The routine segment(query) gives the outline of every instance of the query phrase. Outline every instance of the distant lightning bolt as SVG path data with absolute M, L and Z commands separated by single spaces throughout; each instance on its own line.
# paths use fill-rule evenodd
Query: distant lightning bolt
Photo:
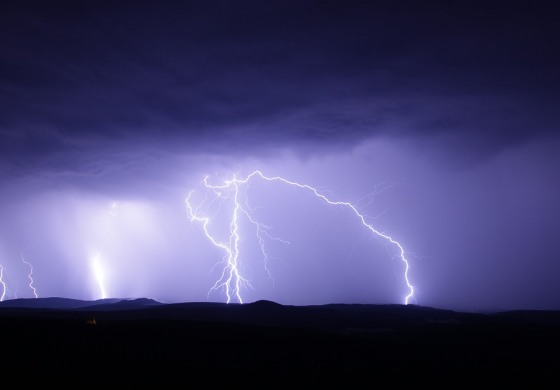
M 103 270 L 99 260 L 100 256 L 101 255 L 96 255 L 91 264 L 91 265 L 93 269 L 94 275 L 99 287 L 102 299 L 105 299 L 107 296 L 104 284 Z
M 4 266 L 0 265 L 0 284 L 2 284 L 2 289 L 3 287 L 2 293 L 0 297 L 0 302 L 4 301 L 4 299 L 6 295 L 7 290 L 7 286 L 3 279 L 3 267 Z
M 191 198 L 194 190 L 189 193 L 186 199 L 186 203 L 189 219 L 200 223 L 208 240 L 215 246 L 224 251 L 223 261 L 224 265 L 221 276 L 212 287 L 211 291 L 221 288 L 225 290 L 228 304 L 234 298 L 240 303 L 244 303 L 241 294 L 241 287 L 251 285 L 241 274 L 239 267 L 239 229 L 238 220 L 241 213 L 256 227 L 257 236 L 266 265 L 267 254 L 264 248 L 264 236 L 271 238 L 266 231 L 266 226 L 261 224 L 252 218 L 248 209 L 247 202 L 241 203 L 242 196 L 241 191 L 243 186 L 248 184 L 254 177 L 271 182 L 275 181 L 306 190 L 310 192 L 328 205 L 345 207 L 355 215 L 363 226 L 376 236 L 385 240 L 396 248 L 398 253 L 397 257 L 404 264 L 404 272 L 403 277 L 409 292 L 404 298 L 404 303 L 407 304 L 414 299 L 414 288 L 409 279 L 409 263 L 406 257 L 404 248 L 401 244 L 390 236 L 375 229 L 371 224 L 367 223 L 364 215 L 351 203 L 342 201 L 333 201 L 310 185 L 297 183 L 278 176 L 270 177 L 266 176 L 259 170 L 251 172 L 246 178 L 241 179 L 234 175 L 232 179 L 224 181 L 222 185 L 212 185 L 208 183 L 208 175 L 204 180 L 204 185 L 207 191 L 213 191 L 217 199 L 233 199 L 233 209 L 231 219 L 229 223 L 229 236 L 226 242 L 221 242 L 209 232 L 210 217 L 198 215 L 200 210 L 208 200 L 207 194 L 202 204 L 195 208 L 191 203 Z
M 107 299 L 107 294 L 105 286 L 105 268 L 103 263 L 101 260 L 101 254 L 97 253 L 90 261 L 90 265 L 93 275 L 98 286 L 101 299 Z M 114 200 L 110 205 L 109 210 L 107 215 L 111 218 L 105 218 L 102 232 L 104 237 L 110 234 L 111 224 L 111 220 L 117 217 L 117 211 L 118 203 Z
M 30 271 L 28 275 L 28 278 L 30 281 L 28 286 L 32 289 L 33 293 L 35 298 L 38 298 L 38 296 L 36 288 L 34 287 L 33 270 L 33 266 L 27 261 L 26 260 L 22 252 L 21 254 L 21 258 L 22 262 L 30 267 Z

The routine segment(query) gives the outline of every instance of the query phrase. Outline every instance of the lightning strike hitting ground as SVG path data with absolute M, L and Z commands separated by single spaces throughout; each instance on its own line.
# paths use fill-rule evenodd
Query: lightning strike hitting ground
M 0 296 L 0 302 L 4 301 L 5 296 L 7 291 L 7 286 L 3 279 L 3 267 L 4 266 L 0 265 L 0 283 L 2 286 L 2 293 Z
M 105 269 L 102 263 L 101 258 L 101 254 L 97 253 L 90 262 L 94 277 L 98 287 L 101 299 L 107 299 L 107 294 L 105 286 Z M 113 219 L 117 217 L 117 209 L 118 203 L 113 201 L 110 205 L 108 213 L 106 215 L 109 217 L 104 219 L 104 224 L 102 230 L 103 236 L 106 237 L 110 233 L 111 223 Z
M 96 255 L 91 264 L 91 265 L 93 269 L 94 276 L 97 282 L 100 292 L 101 296 L 101 300 L 107 298 L 106 289 L 105 291 L 104 283 L 103 270 L 99 260 L 100 256 L 101 255 Z
M 279 176 L 269 177 L 257 170 L 242 179 L 234 175 L 232 179 L 224 181 L 222 185 L 212 185 L 208 183 L 208 175 L 204 180 L 204 185 L 207 191 L 205 198 L 196 208 L 192 205 L 191 200 L 194 190 L 189 193 L 186 199 L 186 206 L 189 219 L 200 223 L 208 240 L 215 246 L 224 251 L 223 262 L 224 266 L 220 277 L 209 292 L 219 289 L 224 289 L 229 304 L 233 299 L 242 304 L 241 287 L 251 285 L 240 273 L 239 243 L 240 239 L 239 230 L 239 219 L 242 215 L 246 216 L 249 222 L 255 226 L 257 238 L 265 261 L 265 268 L 268 258 L 264 245 L 264 237 L 271 239 L 280 240 L 269 235 L 266 230 L 268 227 L 258 222 L 251 216 L 246 197 L 245 202 L 241 201 L 241 190 L 253 179 L 260 179 L 271 182 L 276 181 L 308 191 L 322 201 L 332 206 L 338 206 L 346 208 L 355 215 L 361 224 L 373 234 L 385 240 L 397 249 L 397 256 L 404 266 L 403 277 L 409 292 L 403 299 L 406 305 L 414 298 L 414 288 L 410 282 L 408 275 L 409 271 L 409 264 L 403 246 L 390 236 L 375 229 L 358 210 L 352 203 L 340 201 L 333 201 L 312 186 L 291 181 Z M 222 202 L 230 199 L 233 203 L 233 209 L 229 225 L 229 236 L 226 242 L 220 242 L 209 230 L 210 216 L 202 216 L 200 209 L 209 207 L 215 201 Z M 208 192 L 213 192 L 214 196 L 212 200 L 208 200 Z
M 28 261 L 27 262 L 22 252 L 21 257 L 22 262 L 30 267 L 30 271 L 28 275 L 30 282 L 28 285 L 32 290 L 35 298 L 38 298 L 38 296 L 36 288 L 34 286 L 33 271 L 33 267 Z

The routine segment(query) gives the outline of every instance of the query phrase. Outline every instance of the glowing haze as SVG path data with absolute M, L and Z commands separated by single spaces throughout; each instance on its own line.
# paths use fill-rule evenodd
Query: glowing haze
M 58 296 L 85 299 L 108 297 L 147 297 L 167 302 L 210 301 L 238 303 L 266 299 L 285 304 L 365 303 L 413 303 L 444 308 L 476 310 L 560 308 L 560 248 L 556 243 L 560 229 L 560 115 L 558 6 L 552 3 L 502 2 L 431 4 L 411 1 L 354 3 L 321 1 L 173 2 L 55 2 L 24 0 L 0 5 L 0 299 Z

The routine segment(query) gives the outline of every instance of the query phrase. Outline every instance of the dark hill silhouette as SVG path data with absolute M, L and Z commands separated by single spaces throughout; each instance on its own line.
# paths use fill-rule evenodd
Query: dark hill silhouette
M 5 377 L 21 367 L 21 360 L 12 357 L 24 356 L 47 371 L 56 372 L 63 367 L 65 373 L 79 374 L 99 385 L 102 379 L 113 386 L 118 380 L 129 385 L 151 383 L 176 385 L 179 381 L 205 380 L 208 384 L 244 385 L 248 379 L 263 378 L 272 388 L 310 380 L 319 383 L 343 380 L 345 386 L 359 385 L 365 380 L 404 382 L 417 385 L 424 383 L 448 384 L 496 379 L 501 385 L 529 379 L 533 382 L 559 374 L 560 358 L 560 313 L 555 311 L 514 311 L 483 314 L 453 311 L 415 305 L 386 305 L 340 304 L 300 306 L 283 305 L 270 301 L 236 304 L 205 302 L 181 303 L 162 303 L 146 298 L 85 301 L 62 298 L 4 300 L 0 305 L 1 362 Z
M 48 297 L 46 298 L 22 298 L 7 300 L 0 303 L 0 308 L 21 308 L 44 309 L 75 309 L 89 306 L 114 303 L 122 301 L 119 299 L 101 299 L 92 301 L 58 297 Z
M 152 299 L 144 298 L 137 298 L 135 299 L 122 299 L 107 301 L 109 300 L 96 301 L 96 303 L 91 305 L 82 306 L 76 309 L 85 310 L 107 311 L 130 310 L 135 310 L 156 305 L 160 305 L 163 304 Z
M 67 310 L 93 308 L 97 310 L 112 310 L 129 309 L 162 304 L 152 299 L 144 298 L 125 299 L 119 298 L 113 298 L 93 300 L 82 300 L 58 297 L 50 297 L 46 298 L 19 298 L 0 302 L 0 309 L 5 308 L 47 309 Z

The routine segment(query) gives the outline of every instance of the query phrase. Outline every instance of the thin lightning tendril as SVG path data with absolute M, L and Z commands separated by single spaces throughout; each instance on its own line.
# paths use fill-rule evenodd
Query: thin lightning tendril
M 38 298 L 38 296 L 36 288 L 34 287 L 33 270 L 33 266 L 27 261 L 26 260 L 22 252 L 21 254 L 21 258 L 22 262 L 30 267 L 30 271 L 28 275 L 28 278 L 30 281 L 28 285 L 32 290 L 35 298 Z
M 404 248 L 401 244 L 390 236 L 374 228 L 352 203 L 341 201 L 333 201 L 313 187 L 309 185 L 291 181 L 279 176 L 268 177 L 258 170 L 249 174 L 245 179 L 240 179 L 235 174 L 231 180 L 227 180 L 221 185 L 212 185 L 208 183 L 208 175 L 204 179 L 204 186 L 209 191 L 213 191 L 217 198 L 228 199 L 227 193 L 232 194 L 234 208 L 229 227 L 229 237 L 227 242 L 219 242 L 209 231 L 210 218 L 198 214 L 208 197 L 208 193 L 202 203 L 195 208 L 191 203 L 191 198 L 195 190 L 190 192 L 186 198 L 186 205 L 189 219 L 200 223 L 208 240 L 215 246 L 224 251 L 223 263 L 225 264 L 221 275 L 209 292 L 222 288 L 225 290 L 228 304 L 234 297 L 239 303 L 243 303 L 240 290 L 242 286 L 251 286 L 248 280 L 242 277 L 239 267 L 239 240 L 240 242 L 238 219 L 241 213 L 255 226 L 258 241 L 265 261 L 266 270 L 270 274 L 267 265 L 268 256 L 264 246 L 264 236 L 270 239 L 283 241 L 269 235 L 266 230 L 268 227 L 256 221 L 249 213 L 246 198 L 244 207 L 240 200 L 240 187 L 248 183 L 252 178 L 259 178 L 265 181 L 272 182 L 276 181 L 308 191 L 329 205 L 346 207 L 358 218 L 362 225 L 375 235 L 385 240 L 397 248 L 398 254 L 394 256 L 404 264 L 404 280 L 408 289 L 408 293 L 404 298 L 404 303 L 407 304 L 414 299 L 414 288 L 409 279 L 409 263 L 406 257 Z
M 2 284 L 2 293 L 0 297 L 0 302 L 4 301 L 7 289 L 7 286 L 3 279 L 3 270 L 4 270 L 2 265 L 0 265 L 0 284 Z
M 270 240 L 280 242 L 284 244 L 290 244 L 290 242 L 274 236 L 270 235 L 267 231 L 272 228 L 257 221 L 253 218 L 248 210 L 254 211 L 248 204 L 248 200 L 245 198 L 245 208 L 241 208 L 241 210 L 244 214 L 249 222 L 254 225 L 255 229 L 256 236 L 258 240 L 260 249 L 263 257 L 264 267 L 266 272 L 268 276 L 274 284 L 274 278 L 268 266 L 269 260 L 270 258 L 266 250 L 265 245 L 265 237 Z

